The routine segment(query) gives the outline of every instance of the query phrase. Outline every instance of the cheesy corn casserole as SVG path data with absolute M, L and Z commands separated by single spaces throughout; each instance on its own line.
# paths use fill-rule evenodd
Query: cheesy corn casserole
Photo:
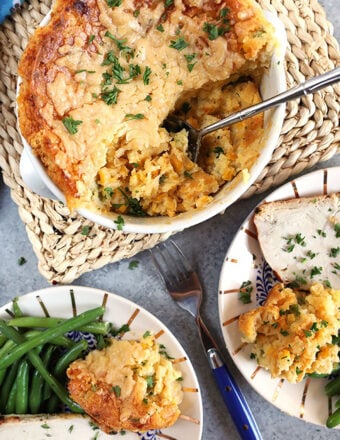
M 70 208 L 87 208 L 98 212 L 156 216 L 170 216 L 207 205 L 221 186 L 240 172 L 250 168 L 259 154 L 263 140 L 263 115 L 258 116 L 207 136 L 197 164 L 187 157 L 187 132 L 169 133 L 161 126 L 168 113 L 175 112 L 199 128 L 260 100 L 258 84 L 263 72 L 269 65 L 276 43 L 273 29 L 254 0 L 56 0 L 49 23 L 36 31 L 30 40 L 19 65 L 19 74 L 22 80 L 18 101 L 18 109 L 21 132 L 44 165 L 50 177 L 63 192 Z
M 293 383 L 300 382 L 308 373 L 330 374 L 339 362 L 339 346 L 333 342 L 333 338 L 337 337 L 340 327 L 340 291 L 325 287 L 321 284 L 317 283 L 310 287 L 309 293 L 289 288 L 285 288 L 283 284 L 276 284 L 270 292 L 264 305 L 239 316 L 239 327 L 245 341 L 254 344 L 252 352 L 259 365 L 270 371 L 272 377 L 282 377 Z
M 80 404 L 86 413 L 93 418 L 100 428 L 107 432 L 124 430 L 139 431 L 164 428 L 173 425 L 180 414 L 178 406 L 182 400 L 181 374 L 161 351 L 153 336 L 149 335 L 139 340 L 122 340 L 112 339 L 110 345 L 104 349 L 90 352 L 84 360 L 77 360 L 70 365 L 67 371 L 69 380 L 68 389 L 73 400 Z

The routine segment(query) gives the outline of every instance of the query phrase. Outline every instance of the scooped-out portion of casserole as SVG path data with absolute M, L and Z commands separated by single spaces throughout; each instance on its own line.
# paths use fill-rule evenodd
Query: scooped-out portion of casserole
M 211 123 L 235 111 L 260 101 L 258 85 L 264 69 L 268 68 L 276 43 L 273 26 L 264 17 L 263 12 L 253 0 L 56 0 L 48 24 L 38 29 L 30 40 L 19 65 L 19 74 L 22 80 L 18 100 L 18 111 L 21 132 L 45 167 L 49 176 L 65 195 L 69 209 L 87 208 L 100 213 L 116 212 L 130 215 L 170 216 L 207 205 L 221 186 L 239 173 L 248 171 L 260 153 L 263 142 L 263 114 L 206 136 L 197 165 L 187 155 L 187 132 L 171 133 L 161 126 L 168 114 L 174 112 L 197 128 Z

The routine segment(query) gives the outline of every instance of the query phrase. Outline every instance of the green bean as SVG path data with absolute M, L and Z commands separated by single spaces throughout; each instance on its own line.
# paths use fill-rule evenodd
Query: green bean
M 80 356 L 80 354 L 88 348 L 88 342 L 85 340 L 81 340 L 75 344 L 73 348 L 64 353 L 59 359 L 56 364 L 53 371 L 53 375 L 59 380 L 63 380 L 67 368 L 71 362 L 72 362 Z M 56 412 L 58 405 L 61 402 L 56 394 L 44 396 L 45 400 L 48 399 L 47 404 L 47 413 L 51 414 Z
M 58 326 L 67 320 L 62 318 L 46 317 L 25 317 L 13 318 L 7 322 L 8 325 L 13 326 L 19 328 L 53 328 Z M 107 335 L 111 329 L 111 323 L 107 322 L 99 321 L 95 321 L 82 326 L 78 328 L 79 331 L 88 332 L 95 334 L 100 334 Z
M 29 340 L 20 340 L 19 345 L 1 359 L 0 360 L 0 369 L 8 367 L 16 360 L 38 345 L 49 342 L 53 338 L 61 335 L 69 331 L 78 329 L 89 322 L 93 321 L 104 313 L 105 307 L 101 306 L 87 311 L 69 319 L 60 324 L 58 327 L 48 329 Z M 0 331 L 9 338 L 12 339 L 10 330 L 14 330 L 17 335 L 19 333 L 13 328 L 8 326 L 4 320 L 0 320 Z
M 325 389 L 326 394 L 331 397 L 331 396 L 340 395 L 340 375 L 326 384 Z
M 328 428 L 332 428 L 340 424 L 340 409 L 339 407 L 336 411 L 327 418 L 326 425 Z
M 8 400 L 11 389 L 15 381 L 18 367 L 20 361 L 16 361 L 9 370 L 4 382 L 0 390 L 0 413 L 4 411 L 6 403 Z
M 1 386 L 6 376 L 7 369 L 4 369 L 0 370 L 0 386 Z
M 32 414 L 38 414 L 42 406 L 42 395 L 45 381 L 39 371 L 36 368 L 33 373 L 31 383 L 29 397 L 29 409 Z M 43 364 L 47 367 L 49 364 L 52 355 L 55 348 L 53 345 L 48 345 L 43 354 L 42 359 Z
M 65 372 L 70 363 L 72 362 L 80 356 L 80 354 L 88 348 L 88 342 L 85 340 L 81 340 L 75 344 L 73 348 L 68 351 L 61 357 L 59 359 L 54 369 L 54 374 L 57 378 L 61 378 L 62 376 Z
M 52 341 L 49 341 L 55 345 L 58 345 L 67 348 L 71 348 L 74 346 L 74 342 L 70 339 L 62 335 L 60 335 L 50 340 Z M 7 341 L 4 345 L 0 350 L 0 359 L 1 359 L 17 346 L 13 340 L 7 340 Z M 25 338 L 30 340 L 31 339 L 41 334 L 42 332 L 43 331 L 35 330 L 31 330 L 24 333 Z
M 7 339 L 5 335 L 1 334 L 0 335 L 0 348 L 6 343 Z
M 4 413 L 7 414 L 11 414 L 15 413 L 15 409 L 17 390 L 17 383 L 15 380 L 10 390 L 8 398 L 5 406 Z
M 55 393 L 56 393 L 62 402 L 69 407 L 71 411 L 79 413 L 83 412 L 82 408 L 70 398 L 64 388 L 46 368 L 43 363 L 41 359 L 33 349 L 26 354 L 31 363 L 41 374 L 44 379 Z M 21 344 L 17 347 L 19 348 L 26 343 L 32 341 L 27 341 L 24 336 L 19 333 L 18 331 L 11 327 L 7 326 L 5 322 L 0 320 L 1 330 L 5 333 L 7 337 L 13 339 L 16 344 Z M 102 315 L 103 312 L 102 307 L 101 308 L 95 309 L 96 313 L 92 312 L 90 315 L 92 320 L 94 314 L 98 315 L 99 311 Z M 48 341 L 43 338 L 39 338 L 39 344 Z M 89 318 L 89 314 L 87 314 L 87 318 Z M 70 318 L 72 319 L 74 325 L 74 319 Z M 47 329 L 44 333 L 48 332 Z M 84 317 L 83 319 L 80 321 L 84 321 Z M 54 337 L 56 335 L 53 333 Z
M 18 298 L 16 297 L 15 297 L 12 302 L 13 312 L 15 317 L 18 318 L 23 316 L 23 313 L 19 306 L 18 302 Z
M 57 395 L 55 394 L 53 394 L 49 399 L 47 403 L 47 408 L 46 412 L 49 414 L 52 414 L 57 412 L 58 404 L 59 406 L 60 401 Z
M 29 380 L 29 365 L 26 359 L 25 359 L 20 362 L 17 375 L 16 382 L 17 385 L 16 396 L 15 410 L 16 414 L 27 414 L 28 402 Z

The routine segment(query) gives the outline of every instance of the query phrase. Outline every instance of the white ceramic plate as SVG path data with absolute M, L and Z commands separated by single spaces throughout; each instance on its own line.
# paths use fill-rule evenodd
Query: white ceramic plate
M 285 105 L 283 104 L 264 113 L 264 123 L 265 135 L 263 148 L 259 156 L 249 171 L 249 179 L 245 180 L 240 173 L 231 181 L 223 186 L 209 205 L 204 208 L 195 210 L 180 214 L 174 217 L 137 217 L 124 215 L 124 232 L 141 233 L 161 233 L 179 231 L 202 222 L 223 211 L 234 202 L 252 185 L 271 158 L 273 151 L 277 144 L 285 114 Z M 284 61 L 284 57 L 287 44 L 284 25 L 273 12 L 264 11 L 267 18 L 274 26 L 278 43 L 271 61 L 271 66 L 263 76 L 260 86 L 262 99 L 267 99 L 286 90 L 286 83 Z M 24 149 L 20 163 L 20 173 L 27 187 L 41 196 L 65 202 L 65 197 L 58 187 L 50 179 L 39 159 L 35 156 L 26 140 L 22 138 Z M 119 214 L 101 215 L 86 209 L 79 209 L 78 213 L 89 220 L 108 228 L 117 228 L 116 220 Z M 51 17 L 49 13 L 39 26 L 45 26 Z M 18 89 L 20 85 L 20 78 L 18 78 Z
M 160 431 L 149 431 L 143 434 L 128 432 L 124 435 L 118 434 L 113 438 L 128 440 L 158 440 L 162 438 L 200 440 L 202 433 L 202 405 L 199 385 L 195 373 L 187 355 L 175 337 L 159 320 L 136 304 L 117 295 L 92 288 L 76 286 L 57 286 L 33 292 L 19 298 L 19 305 L 24 313 L 36 316 L 45 316 L 44 307 L 53 316 L 66 318 L 106 303 L 106 310 L 103 319 L 112 322 L 116 328 L 120 328 L 123 324 L 129 323 L 131 332 L 139 336 L 148 330 L 155 334 L 159 343 L 164 345 L 183 375 L 183 385 L 184 397 L 180 406 L 181 415 L 177 422 L 171 427 Z M 50 437 L 56 440 L 74 439 L 79 440 L 96 440 L 112 439 L 113 437 L 92 428 L 87 417 L 71 414 L 61 416 L 45 416 L 17 417 L 0 424 L 0 440 L 10 440 L 17 438 L 28 440 Z M 0 317 L 5 319 L 9 317 L 6 309 L 11 310 L 12 304 L 10 303 L 0 308 Z
M 258 367 L 255 360 L 250 359 L 251 346 L 247 344 L 242 344 L 237 320 L 239 315 L 250 310 L 259 305 L 263 304 L 268 292 L 275 282 L 275 277 L 271 269 L 264 259 L 259 246 L 252 220 L 254 211 L 249 215 L 240 228 L 229 248 L 222 267 L 219 284 L 219 314 L 222 331 L 226 346 L 237 367 L 253 388 L 268 401 L 288 414 L 316 424 L 325 426 L 326 420 L 329 414 L 328 399 L 325 394 L 324 387 L 327 379 L 308 379 L 296 384 L 291 384 L 284 380 L 272 379 L 267 371 Z M 326 169 L 315 171 L 288 183 L 279 188 L 269 195 L 264 201 L 272 201 L 297 197 L 320 195 L 340 191 L 340 166 Z M 244 304 L 237 298 L 242 283 L 249 280 L 252 284 L 253 290 L 251 294 L 252 303 Z

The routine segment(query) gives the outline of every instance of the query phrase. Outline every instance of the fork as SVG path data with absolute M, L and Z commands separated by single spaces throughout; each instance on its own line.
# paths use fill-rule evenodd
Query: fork
M 217 345 L 203 321 L 200 315 L 200 310 L 203 294 L 203 290 L 198 276 L 191 266 L 187 259 L 173 240 L 167 242 L 159 245 L 150 251 L 151 256 L 156 267 L 166 286 L 168 292 L 173 300 L 182 308 L 189 312 L 195 319 L 199 332 L 200 338 L 208 359 L 209 364 L 220 391 L 234 423 L 242 440 L 261 440 L 262 438 L 256 422 L 246 401 L 239 388 L 223 360 Z

